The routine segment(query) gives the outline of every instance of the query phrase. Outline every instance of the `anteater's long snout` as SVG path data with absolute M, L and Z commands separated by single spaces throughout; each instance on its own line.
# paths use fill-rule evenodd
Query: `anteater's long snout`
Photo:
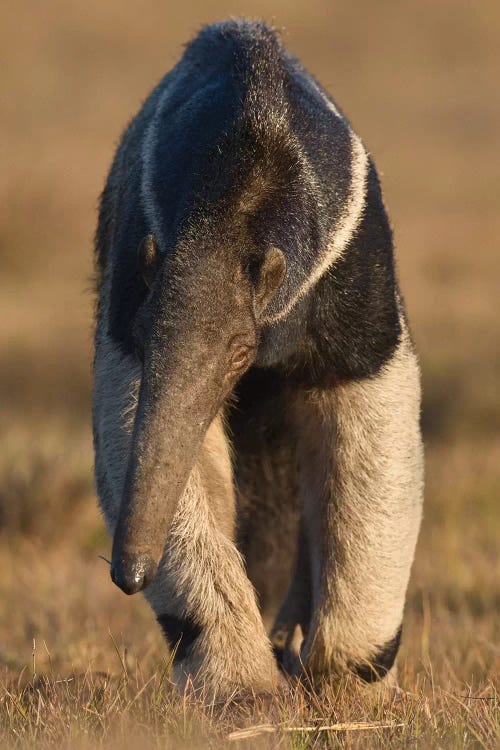
M 124 487 L 113 542 L 111 573 L 112 581 L 127 594 L 134 594 L 144 589 L 153 581 L 164 553 L 168 535 L 181 497 L 186 487 L 207 430 L 219 407 L 222 397 L 214 358 L 210 363 L 205 357 L 201 358 L 205 367 L 200 366 L 193 346 L 186 346 L 184 352 L 172 354 L 172 345 L 162 342 L 163 349 L 158 345 L 153 356 L 145 361 Z
M 111 577 L 114 583 L 125 593 L 129 595 L 137 593 L 147 587 L 153 579 L 156 573 L 158 566 L 149 555 L 139 553 L 135 555 L 123 555 L 113 560 L 111 567 Z
M 282 281 L 285 268 L 284 256 L 279 250 L 271 249 L 264 258 L 255 292 L 251 288 L 239 265 L 227 267 L 215 253 L 184 281 L 185 268 L 180 260 L 180 268 L 168 266 L 162 295 L 153 309 L 154 323 L 145 350 L 141 384 L 120 508 L 114 534 L 111 573 L 113 581 L 128 594 L 136 593 L 150 584 L 155 576 L 164 554 L 168 536 L 180 499 L 186 488 L 208 428 L 237 380 L 253 362 L 257 343 L 255 309 L 265 309 L 266 300 Z

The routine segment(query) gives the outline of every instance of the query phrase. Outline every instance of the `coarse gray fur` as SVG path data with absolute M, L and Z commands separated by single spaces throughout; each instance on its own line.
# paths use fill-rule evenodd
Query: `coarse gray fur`
M 344 115 L 323 89 L 281 45 L 275 32 L 259 22 L 232 21 L 203 28 L 174 69 L 158 85 L 123 135 L 102 196 L 96 240 L 98 285 L 93 414 L 97 492 L 113 542 L 112 579 L 128 594 L 143 589 L 175 653 L 175 680 L 212 698 L 247 691 L 272 691 L 279 683 L 278 663 L 289 674 L 331 679 L 351 670 L 369 682 L 390 672 L 399 646 L 405 596 L 420 522 L 423 484 L 419 370 L 395 273 L 391 235 L 374 164 Z

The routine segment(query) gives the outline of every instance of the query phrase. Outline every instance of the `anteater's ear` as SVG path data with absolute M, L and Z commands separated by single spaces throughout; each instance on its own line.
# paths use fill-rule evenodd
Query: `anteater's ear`
M 138 263 L 140 272 L 144 281 L 148 288 L 152 286 L 160 264 L 160 256 L 158 247 L 153 234 L 148 234 L 140 243 L 138 251 Z
M 286 269 L 286 264 L 285 257 L 282 251 L 273 247 L 268 250 L 259 271 L 255 289 L 255 303 L 257 318 L 261 315 L 284 280 Z

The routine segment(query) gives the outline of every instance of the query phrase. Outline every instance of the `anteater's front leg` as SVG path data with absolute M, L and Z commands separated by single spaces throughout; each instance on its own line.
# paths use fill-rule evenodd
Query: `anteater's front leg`
M 259 613 L 253 588 L 246 575 L 241 557 L 234 543 L 234 500 L 229 453 L 221 418 L 217 418 L 209 428 L 198 463 L 192 471 L 188 485 L 181 499 L 167 542 L 164 558 L 154 581 L 145 591 L 174 653 L 175 676 L 181 689 L 188 681 L 210 699 L 216 696 L 224 697 L 242 690 L 255 692 L 274 689 L 278 676 L 270 644 Z
M 313 677 L 355 671 L 367 682 L 384 676 L 392 666 L 399 646 L 405 596 L 420 522 L 422 489 L 422 453 L 419 426 L 419 405 L 420 397 L 418 365 L 406 334 L 393 358 L 376 377 L 341 385 L 330 391 L 315 391 L 302 398 L 297 414 L 301 425 L 300 455 L 302 490 L 305 501 L 304 514 L 311 562 L 312 596 L 311 622 L 301 655 L 302 663 Z

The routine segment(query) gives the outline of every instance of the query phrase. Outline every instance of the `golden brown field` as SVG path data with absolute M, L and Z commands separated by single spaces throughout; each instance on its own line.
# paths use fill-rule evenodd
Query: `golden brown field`
M 495 748 L 500 742 L 498 694 L 500 671 L 500 364 L 499 335 L 500 137 L 500 6 L 492 0 L 403 3 L 335 0 L 161 2 L 47 0 L 41 4 L 22 1 L 1 6 L 0 191 L 1 312 L 0 327 L 0 741 L 2 747 L 202 747 L 222 748 L 231 730 L 265 721 L 309 730 L 264 734 L 227 745 L 250 748 L 390 747 Z M 401 693 L 341 685 L 319 700 L 299 690 L 266 709 L 221 707 L 205 715 L 171 692 L 165 647 L 153 617 L 142 598 L 127 598 L 111 583 L 106 562 L 110 547 L 93 493 L 90 412 L 92 276 L 91 248 L 96 201 L 120 131 L 154 83 L 176 59 L 183 43 L 204 22 L 232 15 L 260 16 L 286 28 L 285 42 L 335 95 L 376 157 L 395 230 L 400 273 L 423 370 L 427 482 L 425 516 L 409 593 L 400 663 Z M 388 723 L 388 728 L 318 731 L 317 726 L 364 721 Z

